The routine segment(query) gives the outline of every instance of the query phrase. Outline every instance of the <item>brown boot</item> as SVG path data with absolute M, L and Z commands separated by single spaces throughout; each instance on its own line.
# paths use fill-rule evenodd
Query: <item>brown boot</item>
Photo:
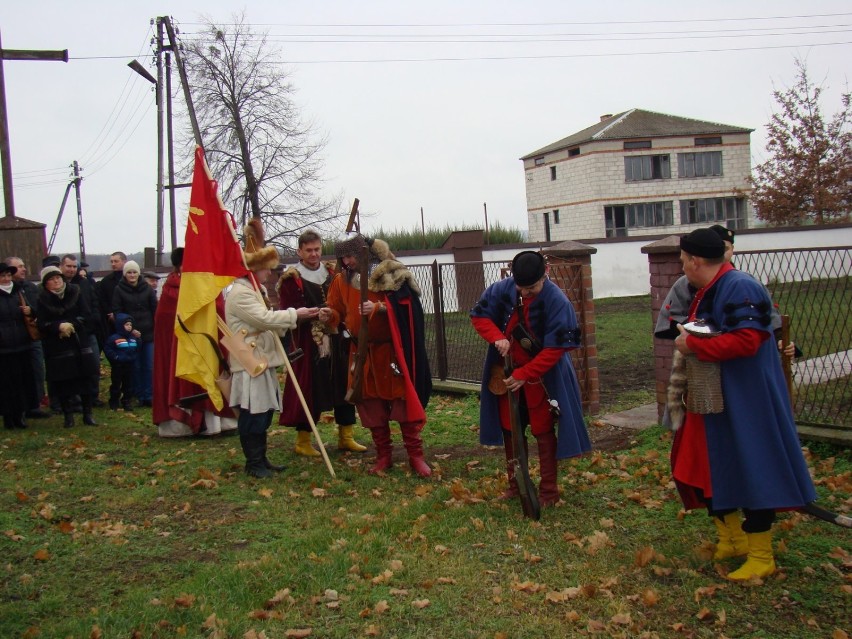
M 559 499 L 559 493 L 557 481 L 557 461 L 556 457 L 557 439 L 554 431 L 550 431 L 544 434 L 536 436 L 538 446 L 540 471 L 539 500 L 542 507 L 555 505 Z
M 367 471 L 371 474 L 380 474 L 392 467 L 392 445 L 389 424 L 382 425 L 384 426 L 370 428 L 370 430 L 376 451 L 376 459 L 374 465 Z
M 422 426 L 419 422 L 414 424 L 401 424 L 401 429 L 404 443 L 409 459 L 409 463 L 412 469 L 421 477 L 428 477 L 432 475 L 432 470 L 425 461 L 420 433 Z

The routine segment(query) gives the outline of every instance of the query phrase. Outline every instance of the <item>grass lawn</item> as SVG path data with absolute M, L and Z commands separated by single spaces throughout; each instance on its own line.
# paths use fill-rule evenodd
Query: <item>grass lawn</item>
M 270 459 L 288 464 L 285 472 L 269 481 L 253 480 L 242 473 L 243 460 L 236 437 L 166 441 L 157 437 L 147 408 L 135 415 L 97 410 L 101 426 L 62 429 L 59 417 L 32 423 L 28 430 L 0 433 L 3 575 L 0 591 L 1 637 L 88 638 L 207 637 L 211 638 L 374 637 L 391 638 L 648 637 L 845 637 L 852 627 L 852 550 L 849 531 L 793 513 L 782 514 L 776 528 L 778 572 L 761 585 L 735 585 L 722 578 L 737 562 L 711 562 L 712 525 L 703 513 L 683 514 L 668 472 L 669 435 L 655 428 L 634 434 L 622 450 L 602 451 L 560 464 L 563 503 L 544 512 L 540 523 L 522 518 L 519 504 L 496 499 L 505 487 L 502 452 L 477 446 L 477 399 L 436 396 L 430 404 L 424 445 L 436 475 L 425 481 L 410 473 L 396 431 L 394 467 L 383 479 L 366 473 L 374 454 L 341 454 L 328 446 L 338 477 L 332 480 L 319 459 L 295 458 L 293 431 L 276 428 L 270 438 Z M 822 445 L 808 452 L 823 505 L 848 513 L 852 507 L 852 454 Z M 326 440 L 334 444 L 333 425 L 322 424 Z

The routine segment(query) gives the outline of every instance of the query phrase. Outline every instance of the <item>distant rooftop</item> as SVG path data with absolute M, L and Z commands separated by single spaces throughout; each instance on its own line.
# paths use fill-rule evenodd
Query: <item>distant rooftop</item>
M 750 133 L 755 129 L 699 120 L 638 109 L 632 109 L 618 114 L 601 116 L 601 121 L 560 140 L 523 156 L 521 161 L 558 150 L 594 141 L 618 139 L 630 139 L 691 135 Z

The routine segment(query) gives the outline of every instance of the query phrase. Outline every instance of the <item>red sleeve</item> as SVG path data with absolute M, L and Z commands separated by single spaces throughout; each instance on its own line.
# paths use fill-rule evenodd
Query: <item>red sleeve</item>
M 522 366 L 515 369 L 512 374 L 515 379 L 526 381 L 531 379 L 540 377 L 552 368 L 558 361 L 565 351 L 565 349 L 559 348 L 545 348 L 531 360 Z
M 506 337 L 493 321 L 484 317 L 475 317 L 470 319 L 473 326 L 477 333 L 490 344 L 502 339 L 506 339 Z
M 687 345 L 696 355 L 699 361 L 716 362 L 739 358 L 754 356 L 763 342 L 771 337 L 770 333 L 750 328 L 744 328 L 710 338 L 700 337 L 691 335 L 687 336 Z

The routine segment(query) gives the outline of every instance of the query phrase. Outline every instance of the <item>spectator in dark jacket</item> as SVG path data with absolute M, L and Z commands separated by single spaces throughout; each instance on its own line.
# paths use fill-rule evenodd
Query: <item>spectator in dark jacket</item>
M 115 316 L 116 331 L 107 338 L 104 345 L 104 352 L 111 366 L 111 380 L 109 400 L 109 407 L 113 410 L 117 410 L 120 404 L 125 411 L 131 411 L 131 401 L 133 390 L 133 373 L 138 354 L 138 340 L 133 336 L 133 319 L 129 315 L 118 312 Z
M 59 267 L 49 266 L 41 270 L 42 290 L 39 295 L 37 324 L 41 332 L 48 380 L 51 393 L 58 395 L 63 414 L 65 428 L 74 426 L 72 399 L 76 394 L 81 398 L 84 424 L 97 425 L 92 413 L 92 378 L 96 373 L 87 328 L 88 306 L 78 286 L 65 282 Z
M 134 320 L 133 334 L 139 342 L 138 354 L 134 371 L 134 393 L 139 401 L 140 406 L 152 406 L 152 396 L 154 337 L 154 317 L 157 306 L 157 299 L 155 293 L 141 277 L 139 265 L 132 260 L 125 263 L 123 270 L 124 276 L 114 290 L 111 308 L 114 316 L 121 312 L 130 315 Z
M 44 355 L 40 339 L 30 340 L 30 362 L 35 385 L 35 394 L 26 413 L 27 418 L 41 419 L 50 417 L 49 413 L 41 409 L 41 401 L 46 397 L 45 384 L 45 376 Z M 37 284 L 27 278 L 28 270 L 22 258 L 15 256 L 11 256 L 4 260 L 5 264 L 16 268 L 17 270 L 12 276 L 12 280 L 22 291 L 28 305 L 32 310 L 35 317 L 37 314 L 37 303 L 39 292 L 39 288 Z
M 125 253 L 119 251 L 111 254 L 110 259 L 110 265 L 112 272 L 100 280 L 97 284 L 96 288 L 102 325 L 100 334 L 104 336 L 111 334 L 114 329 L 114 319 L 112 311 L 112 303 L 114 290 L 123 277 L 123 267 L 127 261 L 127 257 Z
M 92 382 L 91 393 L 93 397 L 93 405 L 100 406 L 104 404 L 98 399 L 100 378 L 100 349 L 104 338 L 101 328 L 100 314 L 98 308 L 98 302 L 96 293 L 90 281 L 78 273 L 77 257 L 69 253 L 61 257 L 60 269 L 66 282 L 74 284 L 80 288 L 81 294 L 86 302 L 89 309 L 89 314 L 86 319 L 86 326 L 95 367 L 97 373 Z
M 25 315 L 32 315 L 33 311 L 24 298 L 21 286 L 11 280 L 18 268 L 0 262 L 0 368 L 3 372 L 4 381 L 0 385 L 0 407 L 5 429 L 26 428 L 24 415 L 34 401 L 36 390 L 30 362 L 31 339 L 25 324 Z

